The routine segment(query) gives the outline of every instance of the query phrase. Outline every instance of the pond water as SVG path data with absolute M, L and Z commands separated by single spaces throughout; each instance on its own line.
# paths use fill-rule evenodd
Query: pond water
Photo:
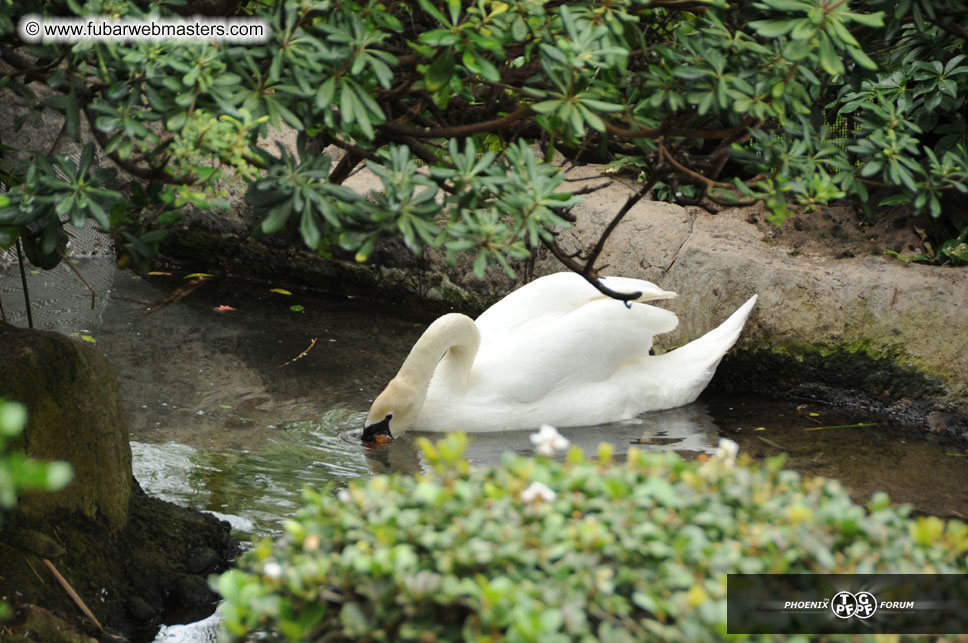
M 108 355 L 117 372 L 128 417 L 136 477 L 149 493 L 214 514 L 230 522 L 241 540 L 280 533 L 281 522 L 299 506 L 303 485 L 344 484 L 353 479 L 388 471 L 415 472 L 423 467 L 412 433 L 385 449 L 366 451 L 358 440 L 369 403 L 393 374 L 430 319 L 401 307 L 345 297 L 293 290 L 279 292 L 285 286 L 214 277 L 178 299 L 172 293 L 192 282 L 181 275 L 142 277 L 115 268 L 109 259 L 83 259 L 77 266 L 98 292 L 93 311 L 90 294 L 65 267 L 29 275 L 35 326 L 82 336 Z M 931 442 L 909 430 L 823 406 L 796 401 L 709 396 L 690 406 L 591 429 L 563 429 L 562 433 L 590 453 L 601 440 L 614 443 L 618 454 L 634 443 L 641 449 L 676 450 L 688 455 L 712 451 L 721 436 L 731 437 L 753 458 L 788 452 L 788 465 L 806 474 L 840 478 L 860 502 L 883 489 L 897 502 L 912 503 L 918 511 L 958 517 L 968 516 L 968 463 L 964 449 Z M 473 464 L 495 463 L 504 451 L 532 452 L 527 431 L 472 435 L 468 456 Z M 17 270 L 0 271 L 0 297 L 9 322 L 26 326 Z M 164 628 L 158 640 L 200 641 L 212 633 L 203 626 L 199 632 L 178 627 Z

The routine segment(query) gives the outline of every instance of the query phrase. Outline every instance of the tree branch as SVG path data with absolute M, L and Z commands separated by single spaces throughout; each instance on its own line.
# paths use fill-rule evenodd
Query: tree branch
M 642 292 L 628 293 L 622 293 L 613 290 L 600 281 L 594 264 L 603 250 L 608 238 L 628 212 L 651 191 L 659 177 L 655 176 L 640 190 L 629 196 L 625 203 L 612 219 L 601 235 L 592 251 L 585 259 L 583 265 L 575 260 L 574 256 L 567 255 L 558 245 L 555 239 L 542 239 L 542 243 L 565 267 L 581 276 L 589 283 L 606 296 L 625 302 L 634 300 L 641 296 Z
M 554 240 L 542 239 L 542 244 L 566 267 L 573 272 L 581 276 L 590 284 L 603 294 L 609 297 L 620 301 L 627 302 L 634 300 L 641 296 L 642 292 L 628 293 L 621 293 L 613 290 L 601 282 L 596 275 L 586 275 L 583 271 L 583 266 L 564 253 Z
M 706 188 L 713 187 L 720 187 L 727 188 L 732 187 L 730 184 L 716 181 L 692 170 L 674 159 L 660 139 L 658 145 L 660 156 L 660 160 L 666 160 L 674 169 L 688 177 L 705 184 Z
M 728 138 L 741 132 L 750 125 L 752 121 L 745 117 L 741 123 L 730 128 L 714 130 L 688 129 L 671 128 L 667 127 L 631 129 L 619 127 L 605 120 L 606 131 L 611 135 L 623 138 L 648 138 L 652 139 L 664 136 L 679 137 L 698 139 L 719 139 Z
M 600 236 L 595 246 L 590 254 L 586 258 L 582 273 L 586 278 L 595 273 L 594 264 L 604 248 L 608 238 L 624 217 L 632 208 L 636 204 L 650 192 L 657 181 L 657 177 L 653 176 L 651 180 L 643 186 L 643 189 L 629 196 L 625 203 L 613 218 Z
M 530 107 L 525 106 L 501 118 L 459 126 L 436 128 L 413 128 L 394 122 L 385 122 L 380 128 L 394 134 L 416 138 L 453 138 L 469 136 L 478 132 L 502 130 L 515 123 L 528 117 L 533 113 Z

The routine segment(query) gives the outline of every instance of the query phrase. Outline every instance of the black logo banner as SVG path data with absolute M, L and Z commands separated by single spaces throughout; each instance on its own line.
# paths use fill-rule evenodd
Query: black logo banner
M 968 575 L 958 574 L 728 574 L 727 579 L 727 634 L 838 634 L 882 633 L 887 634 L 947 634 L 968 633 Z

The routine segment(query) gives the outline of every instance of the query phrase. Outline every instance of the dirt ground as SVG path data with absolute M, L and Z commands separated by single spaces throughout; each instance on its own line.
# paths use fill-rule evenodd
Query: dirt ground
M 750 213 L 749 220 L 762 231 L 765 241 L 790 249 L 790 253 L 843 258 L 896 253 L 900 258 L 912 258 L 919 254 L 928 255 L 932 249 L 924 229 L 930 224 L 921 217 L 914 217 L 907 213 L 904 207 L 889 208 L 876 212 L 873 219 L 867 219 L 864 213 L 849 206 L 831 206 L 808 213 L 802 212 L 785 220 L 779 226 L 769 222 L 766 208 L 758 208 Z

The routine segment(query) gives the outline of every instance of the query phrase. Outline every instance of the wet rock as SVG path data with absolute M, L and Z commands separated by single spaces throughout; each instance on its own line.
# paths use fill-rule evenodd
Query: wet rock
M 955 436 L 964 439 L 968 439 L 968 422 L 964 415 L 940 410 L 934 410 L 927 414 L 925 422 L 927 431 L 936 435 Z
M 218 596 L 208 585 L 206 579 L 200 576 L 186 574 L 177 578 L 172 589 L 172 604 L 177 607 L 190 607 L 213 604 L 218 601 Z
M 140 596 L 133 596 L 127 601 L 126 610 L 128 615 L 134 623 L 141 624 L 150 624 L 156 621 L 159 615 L 159 610 L 150 604 Z
M 9 537 L 11 544 L 29 553 L 42 558 L 55 559 L 60 557 L 66 553 L 64 547 L 59 544 L 51 537 L 38 531 L 30 529 L 23 529 L 11 533 Z
M 45 643 L 98 643 L 96 639 L 84 632 L 72 623 L 45 609 L 34 605 L 25 605 L 20 608 L 13 624 L 8 625 L 9 634 L 3 635 L 3 640 L 8 643 L 30 642 Z
M 203 574 L 211 571 L 216 568 L 220 561 L 220 556 L 214 549 L 207 547 L 200 547 L 189 551 L 185 564 L 185 571 L 190 574 Z

